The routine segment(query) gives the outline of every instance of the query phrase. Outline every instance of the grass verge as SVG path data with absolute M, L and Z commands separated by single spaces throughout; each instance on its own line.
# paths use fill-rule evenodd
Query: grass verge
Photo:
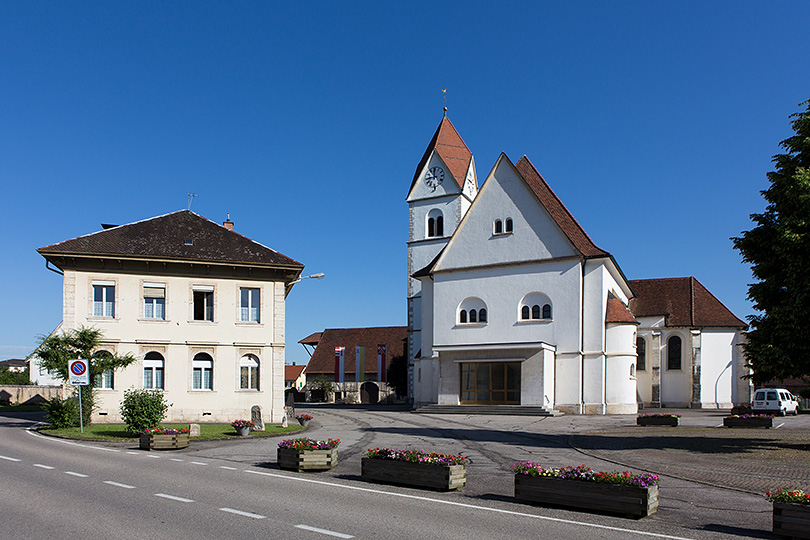
M 85 426 L 83 434 L 79 427 L 63 428 L 58 429 L 50 428 L 40 429 L 44 433 L 69 438 L 106 441 L 134 441 L 139 438 L 129 433 L 124 424 L 93 424 Z M 200 424 L 201 433 L 200 437 L 192 437 L 191 440 L 237 439 L 241 438 L 230 424 Z M 279 425 L 265 425 L 264 432 L 258 431 L 251 431 L 250 437 L 268 437 L 292 434 L 302 430 L 303 426 L 291 425 L 286 428 Z M 162 427 L 175 428 L 182 428 L 189 427 L 187 423 L 183 424 L 171 423 L 162 425 Z

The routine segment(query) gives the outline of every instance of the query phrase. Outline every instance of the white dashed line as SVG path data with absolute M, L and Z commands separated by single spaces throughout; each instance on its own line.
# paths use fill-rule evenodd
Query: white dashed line
M 87 478 L 89 476 L 88 475 L 80 473 L 69 471 L 65 471 L 65 474 L 77 477 L 83 478 Z
M 175 458 L 171 458 L 171 461 L 180 462 L 184 461 L 183 459 Z
M 22 461 L 20 459 L 4 456 L 0 456 L 0 460 L 1 459 L 9 461 L 16 462 Z
M 257 519 L 264 519 L 267 517 L 262 515 L 241 511 L 229 508 L 221 508 L 218 510 L 246 517 Z
M 323 529 L 318 528 L 300 524 L 295 526 L 297 528 L 326 535 L 332 536 L 345 539 L 349 539 L 354 538 L 354 536 Z
M 237 470 L 237 468 L 226 466 L 220 466 L 219 468 L 227 470 L 233 470 L 233 471 Z
M 155 496 L 180 502 L 189 503 L 195 502 L 194 500 L 166 494 L 160 493 L 156 493 Z
M 54 468 L 54 467 L 41 464 L 34 464 L 34 467 L 36 467 L 48 470 L 53 470 Z
M 785 425 L 784 423 L 781 423 L 774 428 L 776 429 L 780 428 Z
M 141 452 L 131 451 L 127 451 L 127 454 L 136 455 L 140 453 Z
M 208 465 L 208 463 L 192 461 L 191 464 L 200 465 Z
M 149 458 L 160 459 L 160 456 L 148 454 L 147 457 Z
M 105 484 L 107 484 L 118 487 L 129 489 L 133 489 L 136 487 L 134 486 L 120 483 L 112 481 L 104 481 Z

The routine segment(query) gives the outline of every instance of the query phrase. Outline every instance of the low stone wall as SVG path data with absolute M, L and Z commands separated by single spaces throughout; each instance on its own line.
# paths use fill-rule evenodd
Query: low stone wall
M 22 404 L 38 404 L 56 397 L 64 398 L 65 394 L 65 390 L 60 386 L 11 385 L 0 385 L 0 404 L 9 404 L 13 405 Z

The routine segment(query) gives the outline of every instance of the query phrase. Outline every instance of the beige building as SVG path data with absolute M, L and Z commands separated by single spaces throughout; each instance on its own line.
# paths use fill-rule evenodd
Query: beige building
M 251 406 L 261 405 L 265 422 L 280 422 L 284 411 L 285 298 L 302 272 L 304 265 L 233 231 L 232 221 L 220 225 L 189 211 L 180 211 L 121 226 L 105 226 L 104 230 L 38 249 L 50 268 L 63 275 L 63 320 L 58 331 L 86 327 L 98 328 L 104 335 L 102 348 L 112 353 L 134 355 L 139 361 L 122 371 L 105 373 L 97 382 L 99 407 L 92 419 L 99 422 L 120 422 L 119 406 L 126 389 L 162 389 L 170 406 L 167 421 L 223 422 L 250 417 Z M 38 373 L 38 367 L 32 366 L 31 373 Z

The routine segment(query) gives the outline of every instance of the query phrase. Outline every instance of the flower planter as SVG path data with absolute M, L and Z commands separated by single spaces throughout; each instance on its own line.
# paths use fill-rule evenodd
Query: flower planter
M 669 417 L 653 416 L 639 416 L 637 419 L 637 425 L 642 426 L 670 426 L 675 427 L 679 426 L 680 421 L 680 417 L 674 416 Z
M 297 420 L 301 426 L 308 426 L 311 420 L 309 419 L 298 418 Z
M 146 450 L 173 450 L 185 448 L 189 446 L 189 433 L 165 434 L 141 433 L 139 448 Z
M 449 490 L 458 489 L 466 485 L 466 465 L 448 465 L 417 463 L 387 459 L 362 458 L 361 463 L 361 472 L 363 480 L 405 485 L 438 490 Z
M 656 512 L 658 507 L 658 486 L 641 487 L 538 476 L 515 474 L 515 497 L 524 501 L 549 505 L 580 509 L 588 511 L 622 514 L 635 518 L 640 518 Z
M 723 419 L 723 424 L 725 427 L 756 428 L 771 428 L 773 425 L 773 417 L 767 416 L 739 417 L 730 416 Z
M 773 532 L 776 534 L 794 538 L 810 539 L 810 504 L 793 503 L 773 502 Z
M 279 468 L 289 470 L 293 470 L 299 472 L 321 470 L 328 470 L 337 466 L 338 462 L 338 452 L 337 448 L 319 450 L 286 448 L 277 448 L 277 460 Z
M 235 429 L 240 437 L 245 437 L 249 436 L 251 429 L 250 427 L 244 427 Z

